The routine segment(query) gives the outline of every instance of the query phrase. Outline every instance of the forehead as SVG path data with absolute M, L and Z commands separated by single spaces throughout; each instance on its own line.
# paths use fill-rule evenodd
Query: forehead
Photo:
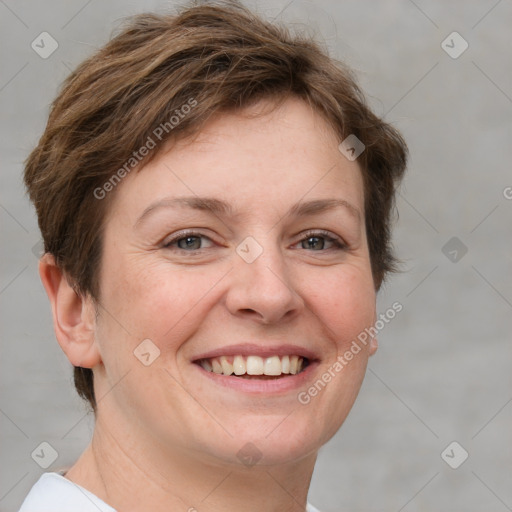
M 363 184 L 358 163 L 347 160 L 338 149 L 339 139 L 330 125 L 305 102 L 291 97 L 277 107 L 268 102 L 261 102 L 245 110 L 220 114 L 206 123 L 200 132 L 189 138 L 169 142 L 149 164 L 126 177 L 116 190 L 116 208 L 144 211 L 149 201 L 166 200 L 171 196 L 203 196 L 223 198 L 229 203 L 238 205 L 237 211 L 249 204 L 262 206 L 271 204 L 274 209 L 280 204 L 296 205 L 301 199 L 338 196 L 363 211 Z

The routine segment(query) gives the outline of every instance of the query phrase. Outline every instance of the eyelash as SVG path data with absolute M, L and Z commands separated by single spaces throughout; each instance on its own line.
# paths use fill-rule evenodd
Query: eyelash
M 313 230 L 307 232 L 303 234 L 303 238 L 298 242 L 301 242 L 310 238 L 318 237 L 323 238 L 329 242 L 333 243 L 334 247 L 330 250 L 347 250 L 347 245 L 343 241 L 337 238 L 332 236 L 328 231 L 320 230 Z M 322 249 L 322 251 L 326 251 L 331 249 Z M 317 252 L 316 250 L 311 252 Z
M 334 237 L 327 231 L 320 230 L 314 231 L 315 230 L 304 233 L 303 238 L 296 243 L 302 242 L 310 238 L 323 238 L 327 241 L 333 243 L 334 247 L 327 249 L 321 249 L 317 251 L 310 251 L 313 252 L 323 252 L 331 250 L 346 250 L 347 248 L 346 244 Z M 179 250 L 196 255 L 209 248 L 188 250 L 179 248 L 172 248 L 171 246 L 176 243 L 187 238 L 206 238 L 212 240 L 204 234 L 194 231 L 184 231 L 167 241 L 163 244 L 163 248 Z

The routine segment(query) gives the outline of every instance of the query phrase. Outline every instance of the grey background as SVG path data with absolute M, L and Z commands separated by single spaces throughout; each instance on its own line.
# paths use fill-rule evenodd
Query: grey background
M 409 170 L 397 202 L 400 215 L 395 229 L 395 246 L 404 263 L 404 272 L 393 277 L 378 298 L 381 313 L 397 300 L 405 306 L 380 334 L 380 349 L 372 360 L 356 406 L 336 436 L 321 450 L 310 490 L 310 501 L 323 511 L 512 511 L 512 388 L 511 384 L 512 248 L 512 201 L 505 198 L 512 185 L 512 29 L 511 1 L 332 1 L 280 0 L 245 2 L 266 15 L 291 23 L 305 24 L 325 40 L 333 55 L 355 68 L 375 110 L 403 131 L 411 150 Z M 50 442 L 60 456 L 48 471 L 72 464 L 87 444 L 93 425 L 72 387 L 71 368 L 54 338 L 49 306 L 39 278 L 33 248 L 40 240 L 35 217 L 21 184 L 22 163 L 44 129 L 49 105 L 68 72 L 108 39 L 116 21 L 129 14 L 168 7 L 173 3 L 152 1 L 28 1 L 0 0 L 0 45 L 1 171 L 0 204 L 1 238 L 0 304 L 2 317 L 0 423 L 1 432 L 0 511 L 14 511 L 43 471 L 30 456 L 42 441 Z M 458 469 L 451 469 L 442 459 L 440 453 L 455 439 L 470 455 Z M 58 50 L 44 60 L 29 45 L 44 30 L 58 40 Z M 458 59 L 450 58 L 440 43 L 455 30 L 470 44 Z M 444 246 L 454 236 L 468 251 L 457 263 Z

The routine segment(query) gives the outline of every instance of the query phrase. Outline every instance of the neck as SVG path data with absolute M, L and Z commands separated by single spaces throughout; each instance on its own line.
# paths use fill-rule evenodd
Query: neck
M 190 512 L 222 512 L 243 510 L 247 512 L 266 510 L 270 512 L 305 512 L 307 494 L 316 459 L 317 453 L 309 454 L 299 460 L 276 465 L 257 465 L 249 466 L 210 459 L 203 453 L 187 453 L 178 450 L 172 452 L 147 442 L 136 442 L 137 437 L 122 436 L 107 429 L 101 418 L 97 418 L 93 439 L 78 461 L 66 474 L 66 478 L 85 488 L 117 510 L 164 512 L 171 510 L 186 510 Z

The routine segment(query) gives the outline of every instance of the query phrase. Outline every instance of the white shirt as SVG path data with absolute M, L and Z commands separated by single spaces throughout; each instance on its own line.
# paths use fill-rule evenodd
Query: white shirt
M 116 510 L 104 502 L 96 496 L 84 488 L 67 479 L 58 473 L 54 472 L 49 472 L 42 475 L 29 492 L 19 510 L 19 512 L 116 512 Z M 308 503 L 306 512 L 319 512 L 317 509 Z

